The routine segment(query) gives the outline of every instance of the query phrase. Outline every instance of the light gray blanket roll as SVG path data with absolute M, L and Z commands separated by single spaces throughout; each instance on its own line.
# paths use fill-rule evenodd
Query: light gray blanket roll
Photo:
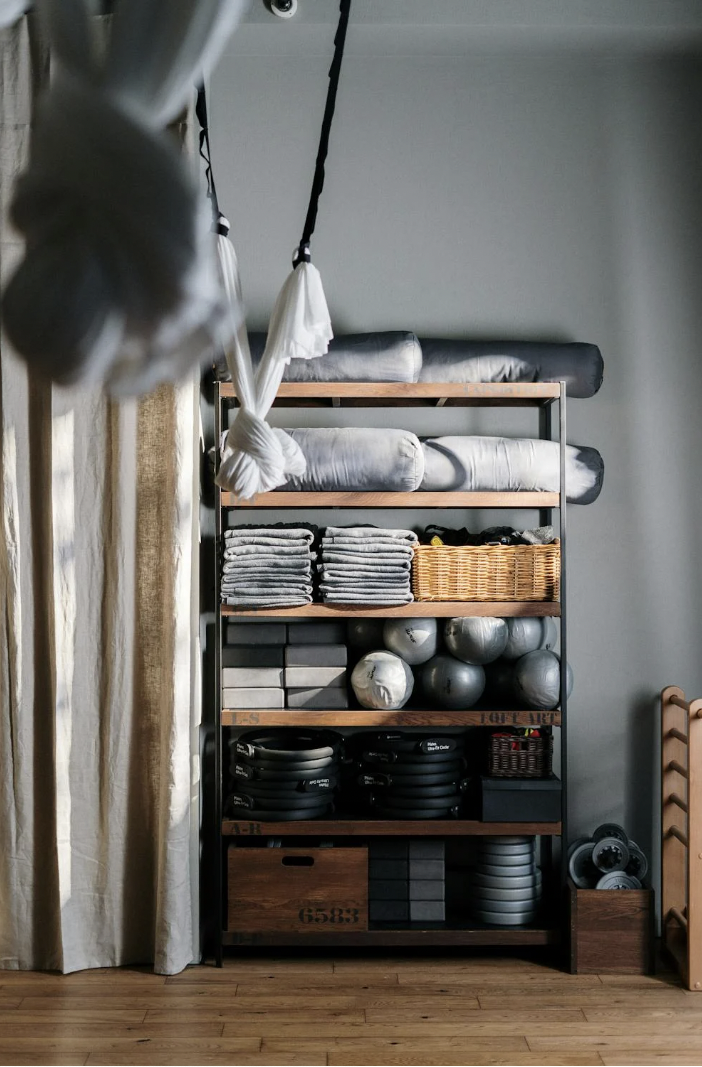
M 424 440 L 425 474 L 420 488 L 425 491 L 498 491 L 513 492 L 524 491 L 559 492 L 559 447 L 557 442 L 534 439 L 516 439 L 476 436 L 448 436 Z M 566 449 L 566 488 L 568 502 L 586 504 L 596 500 L 602 487 L 604 468 L 602 458 L 595 448 L 568 445 Z
M 415 334 L 407 331 L 384 331 L 335 337 L 330 343 L 328 354 L 316 359 L 294 359 L 286 366 L 283 380 L 293 382 L 417 382 L 422 360 L 421 348 Z M 265 345 L 266 335 L 253 333 L 249 338 L 252 357 L 255 367 L 259 363 Z
M 307 461 L 307 470 L 302 476 L 291 479 L 282 489 L 316 491 L 386 491 L 409 492 L 416 490 L 421 483 L 424 471 L 423 455 L 421 445 L 416 435 L 405 430 L 351 427 L 347 428 L 307 428 L 286 430 L 299 446 Z

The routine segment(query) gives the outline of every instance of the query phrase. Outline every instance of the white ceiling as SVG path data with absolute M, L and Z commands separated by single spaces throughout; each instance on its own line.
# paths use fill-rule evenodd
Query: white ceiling
M 702 46 L 702 0 L 352 0 L 347 46 L 350 55 L 458 55 L 484 50 L 604 49 L 609 50 L 699 50 Z M 285 21 L 271 15 L 261 0 L 252 0 L 249 14 L 226 49 L 231 54 L 262 55 L 329 55 L 338 13 L 338 0 L 300 0 L 297 15 Z

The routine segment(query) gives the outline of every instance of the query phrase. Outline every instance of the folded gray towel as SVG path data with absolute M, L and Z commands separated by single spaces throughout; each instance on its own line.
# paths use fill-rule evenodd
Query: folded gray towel
M 241 547 L 250 545 L 255 546 L 262 546 L 275 548 L 282 546 L 293 548 L 305 548 L 309 549 L 311 542 L 302 538 L 288 539 L 284 540 L 272 537 L 227 537 L 225 543 L 225 551 L 237 547 Z
M 222 602 L 230 606 L 249 607 L 288 607 L 299 606 L 313 602 L 311 596 L 291 596 L 287 597 L 283 596 L 278 598 L 271 596 L 227 596 L 222 598 Z
M 253 562 L 240 557 L 235 559 L 225 560 L 222 567 L 223 573 L 239 571 L 248 573 Z M 305 573 L 309 573 L 311 569 L 311 561 L 302 559 L 294 568 L 295 572 Z M 256 569 L 265 569 L 278 572 L 279 567 L 277 561 L 272 561 L 267 564 L 259 564 Z
M 305 559 L 314 558 L 307 547 L 289 547 L 285 545 L 275 546 L 244 545 L 240 546 L 226 547 L 225 552 L 229 559 L 240 557 L 291 557 Z
M 370 536 L 385 536 L 400 540 L 405 540 L 413 543 L 418 541 L 417 535 L 413 531 L 400 529 L 389 529 L 373 527 L 338 527 L 328 526 L 325 531 L 325 537 L 334 537 L 357 538 L 361 539 Z
M 410 564 L 394 566 L 390 564 L 381 564 L 373 566 L 365 564 L 363 565 L 347 566 L 343 564 L 329 564 L 323 563 L 318 566 L 319 575 L 326 575 L 338 577 L 342 577 L 351 573 L 359 576 L 372 577 L 376 575 L 386 576 L 401 579 L 406 578 L 410 572 Z
M 400 588 L 405 589 L 409 588 L 409 579 L 402 579 L 392 578 L 385 580 L 377 578 L 373 579 L 367 578 L 356 579 L 351 576 L 346 576 L 337 578 L 325 576 L 321 584 L 322 588 L 351 588 L 355 587 L 359 589 L 372 588 Z
M 239 537 L 254 537 L 260 535 L 266 537 L 275 537 L 283 540 L 296 539 L 303 539 L 310 542 L 314 539 L 314 533 L 305 527 L 298 528 L 290 527 L 283 528 L 267 526 L 249 528 L 235 527 L 227 528 L 224 532 L 225 538 L 229 539 Z
M 374 540 L 369 540 L 362 542 L 358 541 L 354 544 L 347 542 L 342 544 L 323 541 L 321 547 L 323 556 L 330 551 L 356 556 L 361 553 L 377 552 L 382 553 L 391 553 L 403 558 L 412 558 L 413 549 L 409 546 L 405 547 L 403 543 Z
M 351 566 L 357 563 L 370 565 L 386 563 L 387 564 L 397 565 L 398 558 L 395 554 L 381 553 L 376 554 L 370 553 L 347 554 L 336 552 L 324 552 L 322 559 L 323 563 L 330 563 L 345 564 Z
M 311 571 L 311 560 L 298 560 L 287 558 L 269 558 L 265 560 L 261 558 L 251 559 L 239 559 L 225 561 L 223 566 L 232 565 L 241 569 L 246 569 L 247 573 L 258 571 L 268 571 L 275 574 L 279 571 L 290 571 L 296 573 L 305 573 Z
M 335 594 L 324 595 L 324 603 L 383 605 L 391 606 L 405 604 L 413 601 L 412 593 L 404 596 L 386 595 L 369 595 L 365 596 L 353 594 Z

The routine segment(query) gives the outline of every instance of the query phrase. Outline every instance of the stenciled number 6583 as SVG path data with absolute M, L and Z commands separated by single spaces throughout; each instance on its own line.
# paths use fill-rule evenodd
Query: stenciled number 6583
M 304 924 L 322 924 L 326 923 L 337 924 L 354 924 L 359 922 L 359 909 L 350 907 L 338 907 L 324 908 L 302 907 L 299 912 L 299 921 Z

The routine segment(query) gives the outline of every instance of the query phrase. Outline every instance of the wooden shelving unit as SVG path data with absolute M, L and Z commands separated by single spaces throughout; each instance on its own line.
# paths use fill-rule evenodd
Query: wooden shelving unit
M 561 925 L 557 906 L 548 921 L 517 927 L 496 927 L 464 921 L 426 924 L 373 924 L 368 931 L 281 933 L 247 935 L 223 931 L 223 849 L 233 841 L 242 845 L 266 838 L 355 838 L 385 836 L 431 836 L 540 835 L 549 840 L 563 834 L 566 805 L 566 779 L 563 774 L 562 821 L 542 823 L 485 823 L 473 820 L 394 821 L 345 818 L 287 822 L 262 822 L 222 819 L 222 728 L 255 726 L 386 727 L 552 726 L 561 728 L 562 767 L 566 757 L 567 697 L 563 672 L 559 710 L 547 711 L 476 709 L 457 711 L 406 708 L 390 712 L 349 710 L 225 709 L 221 707 L 221 653 L 223 625 L 227 619 L 250 618 L 283 619 L 287 618 L 424 617 L 488 616 L 561 617 L 561 657 L 566 660 L 565 601 L 565 510 L 563 506 L 565 480 L 565 383 L 450 384 L 446 383 L 282 383 L 275 404 L 290 407 L 414 407 L 473 406 L 534 407 L 539 413 L 539 437 L 552 439 L 552 404 L 559 403 L 560 480 L 559 493 L 497 492 L 461 493 L 348 493 L 278 492 L 262 494 L 254 501 L 240 504 L 231 494 L 215 489 L 216 537 L 216 568 L 219 564 L 223 510 L 234 507 L 276 510 L 290 508 L 412 508 L 539 509 L 541 523 L 549 522 L 558 509 L 561 546 L 561 602 L 415 602 L 399 607 L 338 606 L 319 603 L 284 609 L 242 610 L 224 605 L 216 612 L 215 674 L 217 679 L 214 730 L 213 775 L 216 792 L 214 808 L 215 861 L 213 909 L 219 920 L 213 954 L 221 964 L 223 946 L 494 946 L 542 946 L 558 944 Z M 215 384 L 215 439 L 218 443 L 224 424 L 223 405 L 237 403 L 229 383 Z
M 279 837 L 283 836 L 327 838 L 335 836 L 354 837 L 390 836 L 433 837 L 460 836 L 507 836 L 517 834 L 545 836 L 558 836 L 561 832 L 561 822 L 524 822 L 486 823 L 474 820 L 407 820 L 395 821 L 375 819 L 339 818 L 276 822 L 260 822 L 248 820 L 222 820 L 222 835 L 229 837 Z
M 267 726 L 308 726 L 337 727 L 341 726 L 370 728 L 424 727 L 513 726 L 548 726 L 557 727 L 561 725 L 560 711 L 538 711 L 532 710 L 512 711 L 471 709 L 462 711 L 409 709 L 405 708 L 395 711 L 382 711 L 361 709 L 329 710 L 267 709 L 245 710 L 221 709 L 222 726 L 250 727 L 256 725 Z
M 446 618 L 464 616 L 533 617 L 559 617 L 561 613 L 560 602 L 475 602 L 417 601 L 404 605 L 387 607 L 336 605 L 317 603 L 288 608 L 279 608 L 263 611 L 259 609 L 243 610 L 223 605 L 220 612 L 223 617 L 272 617 L 276 618 L 297 617 L 338 619 L 360 617 L 442 617 Z

